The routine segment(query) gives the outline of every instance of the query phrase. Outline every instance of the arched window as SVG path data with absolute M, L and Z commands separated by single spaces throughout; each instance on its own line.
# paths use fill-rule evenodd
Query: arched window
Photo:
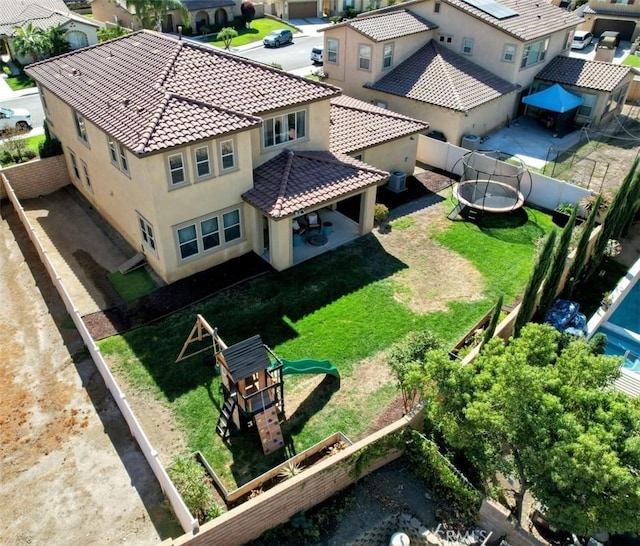
M 84 47 L 88 46 L 88 38 L 85 32 L 75 30 L 66 32 L 66 39 L 71 49 L 74 50 Z

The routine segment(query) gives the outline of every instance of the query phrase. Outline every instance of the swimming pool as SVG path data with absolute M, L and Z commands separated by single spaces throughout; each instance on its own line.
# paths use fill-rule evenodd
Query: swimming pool
M 606 354 L 626 357 L 623 367 L 628 370 L 640 375 L 640 282 L 636 282 L 607 321 L 602 324 L 595 332 L 607 334 Z

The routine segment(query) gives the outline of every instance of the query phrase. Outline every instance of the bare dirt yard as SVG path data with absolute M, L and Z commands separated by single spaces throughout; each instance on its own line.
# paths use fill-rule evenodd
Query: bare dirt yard
M 162 492 L 95 366 L 82 349 L 82 342 L 74 329 L 63 328 L 66 311 L 8 201 L 3 201 L 0 211 L 0 401 L 0 509 L 0 543 L 13 545 L 122 544 L 150 545 L 183 532 L 165 506 Z

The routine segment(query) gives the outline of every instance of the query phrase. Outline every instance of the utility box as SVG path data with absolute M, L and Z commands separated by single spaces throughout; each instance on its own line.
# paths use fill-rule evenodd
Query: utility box
M 406 190 L 406 174 L 401 171 L 392 171 L 389 178 L 388 189 L 393 192 L 398 193 Z

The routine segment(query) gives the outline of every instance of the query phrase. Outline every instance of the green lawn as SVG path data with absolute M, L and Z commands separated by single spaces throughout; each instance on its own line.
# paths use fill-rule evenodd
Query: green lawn
M 108 275 L 109 280 L 124 301 L 129 302 L 151 293 L 156 287 L 156 285 L 145 268 L 140 268 L 124 275 L 117 271 Z
M 624 65 L 635 67 L 640 67 L 640 56 L 634 55 L 628 55 L 622 62 L 621 64 Z
M 342 389 L 329 378 L 311 393 L 296 413 L 287 417 L 282 429 L 297 453 L 338 430 L 353 439 L 362 434 L 385 406 L 397 393 L 391 377 L 365 398 L 357 398 L 358 363 L 377 354 L 413 330 L 432 329 L 451 347 L 493 304 L 499 292 L 505 292 L 505 302 L 512 300 L 524 286 L 533 262 L 536 241 L 552 228 L 551 218 L 541 212 L 528 210 L 528 220 L 487 221 L 480 226 L 460 221 L 449 223 L 434 235 L 438 243 L 456 251 L 472 262 L 485 278 L 484 299 L 472 302 L 462 299 L 451 304 L 446 311 L 424 314 L 413 312 L 395 298 L 398 281 L 392 276 L 407 265 L 385 251 L 372 234 L 285 272 L 269 275 L 226 291 L 157 323 L 100 342 L 101 351 L 109 360 L 117 376 L 124 376 L 134 390 L 141 389 L 171 405 L 191 449 L 202 451 L 230 488 L 247 481 L 286 458 L 284 449 L 268 457 L 262 455 L 257 436 L 252 434 L 233 436 L 227 449 L 214 431 L 222 401 L 218 378 L 210 359 L 197 357 L 177 364 L 173 363 L 195 321 L 196 313 L 203 314 L 229 346 L 257 333 L 281 357 L 289 359 L 309 358 L 330 360 L 340 371 L 343 385 L 352 385 L 353 392 Z M 288 393 L 294 393 L 303 378 L 287 376 L 285 382 L 285 405 Z M 401 218 L 401 227 L 412 230 L 412 222 Z
M 14 91 L 18 91 L 23 89 L 36 87 L 35 81 L 25 74 L 22 74 L 18 76 L 10 76 L 5 80 L 10 87 Z
M 296 29 L 279 21 L 268 18 L 260 18 L 251 22 L 251 28 L 247 28 L 238 30 L 238 36 L 232 40 L 231 47 L 236 47 L 255 42 L 261 42 L 263 38 L 273 30 L 284 28 L 289 28 L 294 34 L 298 31 Z M 206 38 L 206 42 L 211 44 L 217 47 L 224 48 L 224 44 L 221 40 L 217 40 L 217 35 L 212 35 Z
M 33 150 L 34 152 L 38 153 L 40 143 L 45 141 L 45 134 L 28 137 L 24 139 L 25 143 L 27 149 Z

